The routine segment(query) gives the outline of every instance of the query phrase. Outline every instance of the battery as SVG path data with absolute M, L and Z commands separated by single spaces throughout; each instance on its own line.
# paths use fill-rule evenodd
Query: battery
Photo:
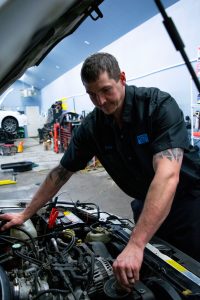
M 62 225 L 60 224 L 64 225 L 75 224 L 80 224 L 85 223 L 82 220 L 73 213 L 70 211 L 65 211 L 61 213 L 60 212 L 56 222 L 57 225 Z

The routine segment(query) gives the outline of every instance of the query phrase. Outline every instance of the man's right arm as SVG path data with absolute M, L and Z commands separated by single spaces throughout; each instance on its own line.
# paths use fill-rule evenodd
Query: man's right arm
M 72 176 L 73 172 L 71 172 L 66 169 L 60 164 L 58 166 L 51 170 L 41 185 L 30 203 L 25 209 L 25 210 L 19 213 L 15 213 L 15 214 L 8 213 L 1 215 L 0 216 L 0 220 L 5 221 L 7 221 L 5 225 L 1 227 L 1 230 L 5 230 L 11 228 L 9 227 L 20 225 L 26 221 L 27 220 L 42 207 L 56 195 L 56 194 L 60 189 L 69 179 Z

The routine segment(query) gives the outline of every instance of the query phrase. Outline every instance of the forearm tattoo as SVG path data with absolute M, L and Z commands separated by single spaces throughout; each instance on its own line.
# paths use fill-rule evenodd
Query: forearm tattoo
M 171 161 L 176 160 L 178 162 L 182 159 L 183 155 L 183 150 L 179 148 L 174 148 L 172 149 L 168 149 L 163 151 L 156 154 L 156 157 L 160 158 L 164 158 L 165 157 Z
M 55 185 L 61 185 L 66 182 L 69 177 L 70 177 L 71 173 L 61 166 L 59 164 L 59 166 L 55 168 L 50 172 L 49 177 L 51 181 L 55 183 Z

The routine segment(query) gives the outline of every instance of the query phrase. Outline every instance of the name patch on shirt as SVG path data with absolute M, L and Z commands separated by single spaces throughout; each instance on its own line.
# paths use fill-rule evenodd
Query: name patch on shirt
M 137 137 L 137 143 L 140 144 L 145 144 L 149 142 L 149 139 L 147 134 L 145 133 L 143 134 L 142 134 L 138 136 Z

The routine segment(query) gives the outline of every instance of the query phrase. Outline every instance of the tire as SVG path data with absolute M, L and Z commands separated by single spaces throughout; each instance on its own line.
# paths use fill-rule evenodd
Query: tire
M 16 132 L 18 127 L 18 123 L 17 119 L 16 119 L 13 117 L 6 117 L 2 122 L 2 129 L 9 133 L 14 133 Z

